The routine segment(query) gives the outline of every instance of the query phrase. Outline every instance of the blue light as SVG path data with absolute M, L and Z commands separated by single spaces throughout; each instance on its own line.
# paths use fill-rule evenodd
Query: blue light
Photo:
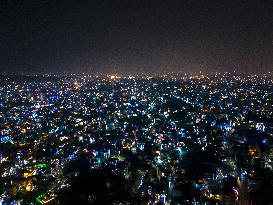
M 262 140 L 263 145 L 264 144 L 267 144 L 268 140 L 267 142 L 267 139 L 266 139 Z

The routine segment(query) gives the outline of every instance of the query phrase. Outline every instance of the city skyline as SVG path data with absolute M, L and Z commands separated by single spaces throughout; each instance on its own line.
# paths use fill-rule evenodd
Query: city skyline
M 273 1 L 265 0 L 93 0 L 85 1 L 35 0 L 2 0 L 0 4 L 0 178 L 0 205 L 197 205 L 273 205 L 273 19 Z

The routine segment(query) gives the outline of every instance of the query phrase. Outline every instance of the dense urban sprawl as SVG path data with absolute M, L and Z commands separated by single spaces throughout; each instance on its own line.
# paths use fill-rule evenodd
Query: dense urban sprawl
M 108 76 L 73 75 L 65 76 L 1 76 L 0 87 L 0 204 L 6 205 L 31 204 L 184 204 L 245 204 L 250 202 L 254 204 L 273 204 L 273 82 L 271 74 L 245 76 L 234 73 L 216 73 L 215 75 L 205 76 L 200 74 L 196 76 L 183 75 L 147 76 L 130 76 L 124 77 L 116 75 Z

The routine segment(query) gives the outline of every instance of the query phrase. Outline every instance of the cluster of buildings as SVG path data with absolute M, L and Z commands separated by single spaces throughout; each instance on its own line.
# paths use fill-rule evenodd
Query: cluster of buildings
M 0 83 L 0 204 L 64 204 L 64 195 L 75 188 L 75 182 L 86 176 L 86 186 L 92 186 L 92 181 L 88 181 L 88 176 L 94 172 L 106 173 L 123 178 L 124 187 L 128 187 L 128 197 L 109 197 L 110 189 L 116 182 L 112 179 L 100 181 L 103 188 L 100 194 L 92 190 L 80 194 L 81 204 L 95 204 L 107 196 L 110 204 L 273 204 L 273 80 L 271 75 L 261 75 L 243 76 L 232 73 L 217 73 L 211 76 L 168 75 L 157 77 L 144 76 L 136 77 L 72 75 L 67 77 L 60 76 L 30 77 L 19 76 L 17 81 L 7 76 Z M 85 162 L 87 166 L 82 166 L 81 161 Z M 86 168 L 89 175 L 84 175 Z M 112 189 L 111 194 L 116 196 Z

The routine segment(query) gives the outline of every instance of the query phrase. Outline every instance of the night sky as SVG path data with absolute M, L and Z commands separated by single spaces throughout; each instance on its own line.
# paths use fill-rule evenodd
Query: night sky
M 141 1 L 135 0 L 96 0 L 84 1 L 76 0 L 72 1 L 42 0 L 1 0 L 0 7 L 0 67 L 1 71 L 25 71 L 29 72 L 38 71 L 58 71 L 87 72 L 100 71 L 108 73 L 118 72 L 125 73 L 176 71 L 185 71 L 189 72 L 201 70 L 205 72 L 237 70 L 243 72 L 258 72 L 271 71 L 273 66 L 273 0 L 217 0 L 158 0 L 154 1 L 146 0 Z

